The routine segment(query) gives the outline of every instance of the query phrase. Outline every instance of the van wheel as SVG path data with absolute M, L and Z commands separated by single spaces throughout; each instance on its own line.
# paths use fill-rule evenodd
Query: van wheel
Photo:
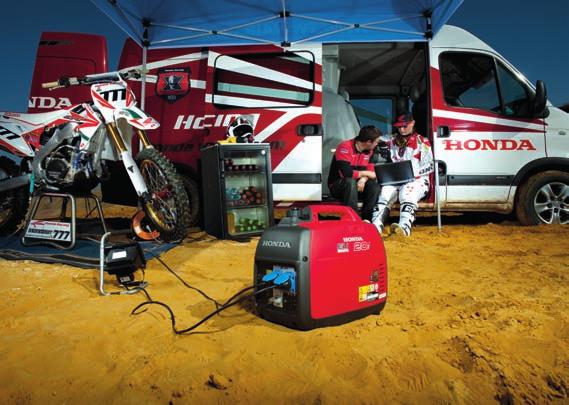
M 200 191 L 197 182 L 188 176 L 182 175 L 182 179 L 184 187 L 188 196 L 190 211 L 190 227 L 194 227 L 199 225 L 201 214 L 201 205 Z
M 569 173 L 555 170 L 540 173 L 533 176 L 525 183 L 519 189 L 516 205 L 516 214 L 519 222 L 523 225 L 554 224 L 569 224 Z

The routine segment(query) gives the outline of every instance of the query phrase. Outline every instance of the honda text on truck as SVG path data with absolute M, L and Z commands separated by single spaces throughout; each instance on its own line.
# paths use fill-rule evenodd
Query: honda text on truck
M 160 128 L 147 132 L 151 142 L 177 166 L 189 194 L 193 222 L 197 224 L 200 214 L 201 187 L 200 148 L 226 138 L 226 128 L 237 116 L 246 115 L 254 124 L 255 142 L 269 143 L 271 148 L 273 193 L 277 208 L 295 202 L 318 202 L 328 197 L 327 177 L 335 146 L 343 140 L 354 137 L 362 125 L 375 125 L 385 134 L 392 133 L 391 122 L 400 112 L 409 111 L 415 116 L 417 130 L 431 139 L 438 164 L 439 202 L 442 211 L 490 211 L 502 213 L 515 212 L 521 224 L 569 223 L 569 114 L 548 103 L 543 81 L 533 85 L 513 66 L 491 47 L 465 30 L 447 25 L 427 42 L 388 42 L 305 44 L 289 47 L 262 45 L 161 49 L 148 50 L 144 109 L 161 123 Z M 38 51 L 29 104 L 29 112 L 63 109 L 87 99 L 85 89 L 73 88 L 48 91 L 40 85 L 64 74 L 72 76 L 107 71 L 106 43 L 103 37 L 83 34 L 43 33 Z M 141 66 L 142 48 L 128 38 L 120 56 L 119 70 Z M 128 203 L 120 181 L 113 180 L 102 186 L 104 200 L 116 203 Z M 420 208 L 427 210 L 436 210 L 436 193 L 432 189 Z M 131 85 L 139 99 L 142 88 L 139 80 Z

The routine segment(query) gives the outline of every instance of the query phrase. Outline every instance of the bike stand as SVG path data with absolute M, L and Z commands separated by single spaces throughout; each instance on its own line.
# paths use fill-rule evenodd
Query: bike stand
M 66 250 L 72 249 L 75 245 L 76 239 L 77 207 L 76 199 L 80 198 L 84 199 L 86 207 L 89 207 L 89 201 L 93 201 L 100 221 L 103 229 L 103 233 L 107 233 L 107 228 L 105 223 L 101 204 L 99 198 L 92 194 L 78 195 L 74 195 L 67 193 L 45 192 L 47 193 L 41 193 L 33 197 L 30 213 L 25 225 L 25 233 L 20 242 L 25 246 L 42 245 L 52 246 L 59 249 Z M 61 200 L 61 209 L 59 218 L 47 219 L 36 219 L 41 201 L 46 198 L 50 198 L 50 203 L 55 199 Z M 67 209 L 68 203 L 71 203 L 71 217 L 67 218 Z M 90 211 L 86 214 L 89 215 Z

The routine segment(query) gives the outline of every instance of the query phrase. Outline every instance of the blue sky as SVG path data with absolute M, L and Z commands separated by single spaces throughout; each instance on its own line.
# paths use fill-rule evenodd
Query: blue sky
M 492 46 L 523 73 L 534 83 L 538 79 L 545 80 L 550 101 L 555 105 L 569 103 L 569 0 L 548 0 L 540 2 L 525 0 L 466 0 L 449 23 L 465 28 Z M 93 33 L 107 36 L 108 41 L 110 68 L 115 70 L 125 35 L 88 0 L 57 0 L 39 1 L 22 0 L 14 2 L 5 2 L 0 17 L 0 47 L 3 57 L 0 66 L 0 75 L 3 79 L 0 103 L 0 111 L 26 111 L 37 45 L 41 31 L 63 31 Z

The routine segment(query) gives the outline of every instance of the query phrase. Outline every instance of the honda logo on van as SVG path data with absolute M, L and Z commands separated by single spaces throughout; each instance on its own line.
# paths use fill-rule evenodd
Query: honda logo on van
M 31 108 L 52 109 L 54 108 L 58 109 L 70 107 L 72 105 L 70 99 L 63 97 L 59 98 L 49 97 L 31 97 L 29 101 L 28 107 Z
M 212 114 L 210 115 L 197 116 L 193 115 L 178 115 L 177 119 L 174 125 L 174 130 L 183 129 L 202 129 L 210 127 L 227 127 L 233 120 L 242 114 Z M 260 114 L 247 114 L 247 116 L 251 118 L 253 122 L 254 128 L 260 115 Z
M 469 139 L 467 140 L 443 140 L 444 149 L 449 151 L 456 150 L 461 150 L 476 151 L 480 150 L 485 151 L 487 150 L 492 151 L 515 151 L 526 150 L 531 151 L 536 150 L 536 148 L 531 141 L 526 139 L 522 140 L 504 139 L 486 139 L 482 140 L 474 139 Z

